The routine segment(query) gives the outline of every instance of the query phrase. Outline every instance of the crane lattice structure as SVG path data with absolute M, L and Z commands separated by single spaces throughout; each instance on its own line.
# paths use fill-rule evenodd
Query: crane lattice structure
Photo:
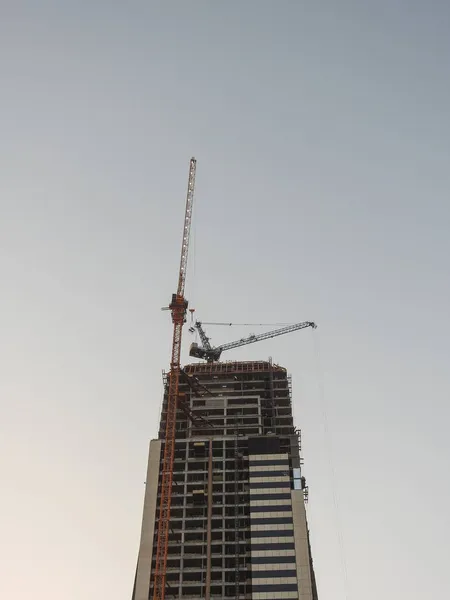
M 201 322 L 195 321 L 195 327 L 199 334 L 202 343 L 202 347 L 195 342 L 191 344 L 190 352 L 190 356 L 206 360 L 211 363 L 220 359 L 222 352 L 242 346 L 282 335 L 302 329 L 310 327 L 314 329 L 318 326 L 313 322 L 306 321 L 294 324 L 281 328 L 262 333 L 257 335 L 253 334 L 245 338 L 224 344 L 216 347 L 212 347 L 209 339 L 204 330 Z
M 182 338 L 182 329 L 185 322 L 188 303 L 184 297 L 188 259 L 188 253 L 194 194 L 196 167 L 196 161 L 193 157 L 190 161 L 181 253 L 177 292 L 173 294 L 169 308 L 171 312 L 173 327 L 173 336 L 168 391 L 164 448 L 162 464 L 160 505 L 159 514 L 153 600 L 164 600 L 165 596 L 168 544 L 172 490 L 174 454 L 175 444 L 177 403 L 179 391 L 181 342 Z

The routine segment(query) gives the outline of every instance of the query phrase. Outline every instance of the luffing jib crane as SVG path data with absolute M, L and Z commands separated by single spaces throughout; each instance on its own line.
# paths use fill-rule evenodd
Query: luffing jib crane
M 315 323 L 306 321 L 256 335 L 253 334 L 245 338 L 215 347 L 211 346 L 209 339 L 206 335 L 201 322 L 196 321 L 195 326 L 199 334 L 203 346 L 200 346 L 196 343 L 192 343 L 190 349 L 190 356 L 206 360 L 210 362 L 218 361 L 223 351 L 229 350 L 234 348 L 286 334 L 291 332 L 310 327 L 314 329 L 318 326 Z
M 184 297 L 190 233 L 194 193 L 196 169 L 196 161 L 193 157 L 190 162 L 181 254 L 177 292 L 173 294 L 169 308 L 171 312 L 173 325 L 173 340 L 167 401 L 166 424 L 161 476 L 161 491 L 158 528 L 153 600 L 164 600 L 165 596 L 166 576 L 172 488 L 175 441 L 177 404 L 179 390 L 180 368 L 180 358 L 182 334 L 182 327 L 186 320 L 186 314 L 188 303 Z

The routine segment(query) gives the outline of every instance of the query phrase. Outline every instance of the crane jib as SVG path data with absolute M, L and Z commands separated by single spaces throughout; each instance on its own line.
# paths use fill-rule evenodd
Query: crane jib
M 253 334 L 245 338 L 215 347 L 211 347 L 209 340 L 202 326 L 202 322 L 196 321 L 195 326 L 199 333 L 203 346 L 199 348 L 198 344 L 191 344 L 190 356 L 205 359 L 211 362 L 219 360 L 222 352 L 228 350 L 278 336 L 309 327 L 314 329 L 317 327 L 315 323 L 306 321 L 266 332 L 257 335 Z
M 186 275 L 188 260 L 188 255 L 192 213 L 194 195 L 196 168 L 196 159 L 192 158 L 190 162 L 188 184 L 183 232 L 178 284 L 177 291 L 177 296 L 183 296 L 184 294 Z

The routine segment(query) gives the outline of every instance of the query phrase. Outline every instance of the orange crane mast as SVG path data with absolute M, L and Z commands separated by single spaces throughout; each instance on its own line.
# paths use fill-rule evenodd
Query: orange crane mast
M 169 307 L 171 311 L 173 326 L 173 336 L 166 419 L 166 425 L 163 456 L 161 478 L 161 490 L 157 540 L 156 563 L 155 567 L 153 600 L 164 600 L 165 596 L 167 562 L 173 473 L 176 425 L 176 418 L 180 372 L 180 361 L 182 334 L 182 327 L 185 322 L 188 303 L 184 296 L 188 258 L 188 254 L 196 172 L 196 158 L 191 158 L 190 162 L 181 254 L 177 292 L 173 295 Z

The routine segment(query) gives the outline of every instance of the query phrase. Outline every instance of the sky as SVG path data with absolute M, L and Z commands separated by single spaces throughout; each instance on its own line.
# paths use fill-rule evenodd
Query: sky
M 200 320 L 244 323 L 317 321 L 318 330 L 308 329 L 229 352 L 227 359 L 265 360 L 270 356 L 292 374 L 295 421 L 302 430 L 304 471 L 309 487 L 308 515 L 320 600 L 449 598 L 448 540 L 450 535 L 449 420 L 450 190 L 450 6 L 438 0 L 337 0 L 156 1 L 98 1 L 3 0 L 0 9 L 0 464 L 0 598 L 45 600 L 121 600 L 131 597 L 139 542 L 149 439 L 156 437 L 162 394 L 162 375 L 170 360 L 171 322 L 165 307 L 176 288 L 189 158 L 197 157 L 197 179 L 186 295 Z M 214 345 L 265 330 L 260 327 L 208 328 Z M 192 338 L 184 331 L 183 362 Z

